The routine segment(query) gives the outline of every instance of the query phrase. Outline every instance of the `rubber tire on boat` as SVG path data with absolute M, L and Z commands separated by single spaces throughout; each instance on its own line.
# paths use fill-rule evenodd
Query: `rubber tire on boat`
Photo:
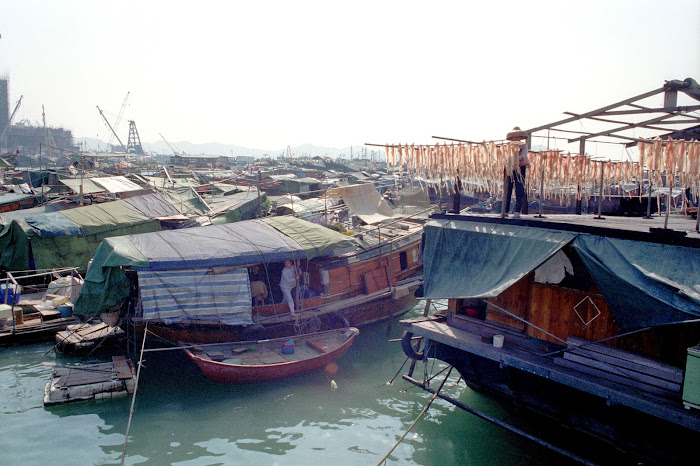
M 336 313 L 331 313 L 329 316 L 329 329 L 346 328 L 350 327 L 350 323 L 344 316 Z
M 413 346 L 413 334 L 405 331 L 403 334 L 401 341 L 402 348 L 404 352 L 409 358 L 417 360 L 424 360 L 425 356 L 424 352 L 420 352 L 416 350 Z

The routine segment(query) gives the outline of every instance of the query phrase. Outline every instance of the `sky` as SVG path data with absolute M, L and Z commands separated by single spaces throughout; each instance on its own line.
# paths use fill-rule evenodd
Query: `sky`
M 665 80 L 692 78 L 700 81 L 700 1 L 694 0 L 657 1 L 411 1 L 278 1 L 252 0 L 206 1 L 0 0 L 0 74 L 10 79 L 10 112 L 21 94 L 24 98 L 15 120 L 41 121 L 43 104 L 48 126 L 69 128 L 75 136 L 109 140 L 110 133 L 95 107 L 99 106 L 113 125 L 128 92 L 129 96 L 118 132 L 126 144 L 129 120 L 135 120 L 142 142 L 170 141 L 211 142 L 273 150 L 307 144 L 337 148 L 364 144 L 435 143 L 433 136 L 482 141 L 500 139 L 516 125 L 524 129 L 560 120 L 564 111 L 581 113 L 661 87 Z

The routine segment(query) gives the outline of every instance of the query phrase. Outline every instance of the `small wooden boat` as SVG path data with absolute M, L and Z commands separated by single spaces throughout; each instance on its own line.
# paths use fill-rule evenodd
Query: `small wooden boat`
M 299 336 L 257 341 L 239 342 L 191 346 L 185 346 L 185 351 L 209 379 L 216 382 L 233 383 L 257 382 L 287 377 L 323 368 L 327 364 L 340 358 L 350 347 L 359 330 L 353 327 L 307 334 Z

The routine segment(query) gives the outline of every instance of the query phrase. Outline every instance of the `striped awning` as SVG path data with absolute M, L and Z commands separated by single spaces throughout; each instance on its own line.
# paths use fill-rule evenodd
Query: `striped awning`
M 251 295 L 247 269 L 216 268 L 204 269 L 187 269 L 168 271 L 138 271 L 138 278 L 144 319 L 162 320 L 167 323 L 196 322 L 218 322 L 230 325 L 246 325 L 252 323 Z

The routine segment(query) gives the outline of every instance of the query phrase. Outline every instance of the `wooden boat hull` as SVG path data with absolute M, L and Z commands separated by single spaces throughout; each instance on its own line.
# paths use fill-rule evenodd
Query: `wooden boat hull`
M 186 354 L 194 361 L 207 378 L 215 382 L 226 383 L 253 383 L 289 377 L 321 369 L 330 363 L 338 359 L 348 350 L 359 332 L 358 328 L 349 328 L 317 333 L 295 338 L 297 345 L 304 345 L 308 341 L 321 340 L 325 337 L 334 337 L 340 334 L 344 334 L 345 339 L 341 344 L 326 352 L 321 352 L 317 355 L 312 357 L 303 357 L 298 360 L 287 360 L 276 363 L 266 364 L 248 365 L 214 361 L 200 356 L 190 349 L 185 349 Z M 282 338 L 234 345 L 239 347 L 247 345 L 263 346 L 262 350 L 274 351 L 282 347 L 287 338 Z M 279 353 L 274 353 L 279 357 Z
M 168 342 L 213 343 L 288 337 L 298 333 L 297 326 L 306 322 L 311 332 L 352 326 L 357 327 L 379 323 L 405 314 L 417 300 L 414 293 L 422 281 L 418 279 L 408 283 L 400 294 L 386 290 L 370 295 L 357 296 L 349 299 L 331 302 L 314 307 L 306 307 L 298 313 L 299 321 L 289 315 L 285 304 L 276 304 L 280 314 L 277 318 L 264 317 L 259 319 L 253 319 L 256 323 L 247 327 L 216 324 L 166 324 L 159 322 L 148 322 L 149 332 Z M 144 322 L 135 320 L 136 332 L 143 333 Z M 312 298 L 308 301 L 319 298 Z

